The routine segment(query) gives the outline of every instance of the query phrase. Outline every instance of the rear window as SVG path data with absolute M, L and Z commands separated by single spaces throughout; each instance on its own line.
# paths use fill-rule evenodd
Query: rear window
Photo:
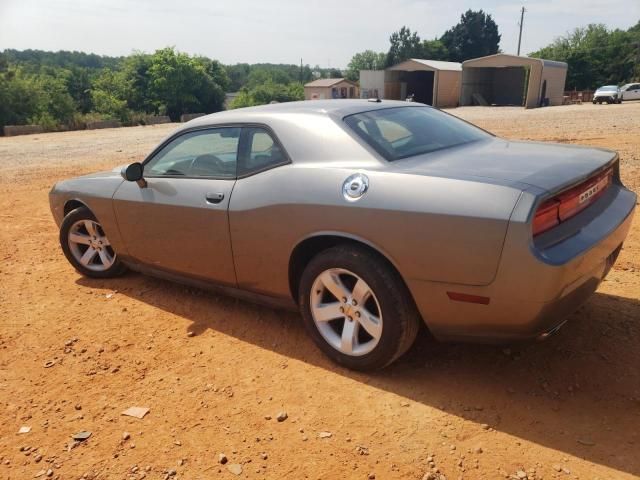
M 432 108 L 426 107 L 399 107 L 371 111 L 352 115 L 344 118 L 345 123 L 388 161 L 392 161 L 460 145 L 490 137 L 488 133 L 461 120 Z

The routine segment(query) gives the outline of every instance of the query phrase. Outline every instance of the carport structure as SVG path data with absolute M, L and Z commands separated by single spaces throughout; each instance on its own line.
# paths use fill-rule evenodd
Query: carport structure
M 454 107 L 458 105 L 461 73 L 461 63 L 421 59 L 410 59 L 385 69 L 385 88 L 384 97 L 388 99 L 404 100 L 410 95 L 414 95 L 414 101 L 438 107 Z
M 462 63 L 462 86 L 460 96 L 460 105 L 513 105 L 531 108 L 547 105 L 562 105 L 568 64 L 561 62 L 503 54 L 497 54 L 489 56 L 468 60 Z

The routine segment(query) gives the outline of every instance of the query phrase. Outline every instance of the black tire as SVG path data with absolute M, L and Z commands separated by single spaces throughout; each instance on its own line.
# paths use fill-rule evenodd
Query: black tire
M 418 332 L 421 320 L 414 302 L 408 290 L 400 276 L 387 262 L 377 255 L 363 248 L 349 245 L 340 245 L 321 252 L 309 262 L 302 275 L 299 286 L 299 303 L 305 327 L 317 346 L 336 363 L 355 370 L 373 370 L 382 368 L 390 364 L 406 352 L 413 344 Z M 336 268 L 349 270 L 366 282 L 377 299 L 382 315 L 382 332 L 377 344 L 370 352 L 360 356 L 347 355 L 331 346 L 319 331 L 311 312 L 311 298 L 313 285 L 317 277 L 327 270 Z
M 119 276 L 126 272 L 127 268 L 119 259 L 111 247 L 109 247 L 115 259 L 111 266 L 103 270 L 97 270 L 88 268 L 81 264 L 73 254 L 69 239 L 70 230 L 78 221 L 89 220 L 99 223 L 97 219 L 89 209 L 85 207 L 80 207 L 73 210 L 66 215 L 61 225 L 59 238 L 60 244 L 66 258 L 77 271 L 85 276 L 95 278 L 110 278 Z
M 595 104 L 598 102 L 595 100 L 593 100 L 592 103 Z

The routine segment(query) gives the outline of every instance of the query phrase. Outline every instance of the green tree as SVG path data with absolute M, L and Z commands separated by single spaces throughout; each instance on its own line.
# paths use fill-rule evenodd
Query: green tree
M 123 71 L 104 70 L 94 81 L 91 92 L 94 111 L 103 115 L 106 117 L 119 120 L 123 122 L 128 122 L 131 117 L 131 113 L 127 101 L 127 96 L 131 89 L 131 84 Z
M 273 102 L 286 102 L 300 100 L 304 100 L 304 89 L 302 84 L 298 82 L 292 82 L 287 85 L 275 83 L 270 80 L 251 89 L 244 87 L 230 105 L 232 109 L 258 105 L 267 104 Z
M 17 124 L 16 125 L 33 123 L 42 125 L 50 129 L 54 129 L 61 124 L 70 124 L 75 112 L 75 105 L 73 99 L 67 90 L 64 75 L 59 72 L 38 75 L 27 73 L 20 69 L 13 69 L 9 67 L 0 75 L 0 126 Z
M 76 108 L 79 112 L 85 114 L 91 111 L 93 107 L 91 92 L 91 80 L 92 74 L 90 69 L 82 67 L 71 66 L 68 71 L 68 74 L 66 79 L 67 89 L 69 93 L 75 102 Z
M 577 28 L 538 51 L 530 54 L 531 57 L 568 62 L 567 89 L 594 89 L 605 84 L 622 84 L 640 78 L 640 63 L 638 58 L 640 46 L 640 21 L 635 26 L 626 31 L 617 29 L 609 30 L 604 24 L 591 24 L 584 27 Z
M 184 53 L 176 52 L 172 47 L 156 51 L 152 56 L 150 66 L 148 71 L 150 80 L 149 88 L 151 100 L 158 112 L 165 112 L 176 122 L 182 113 L 195 112 L 202 112 L 209 113 L 221 110 L 224 102 L 224 91 L 221 85 L 217 84 L 208 74 L 201 62 Z
M 412 31 L 404 25 L 399 31 L 392 33 L 389 39 L 390 43 L 390 48 L 386 56 L 386 66 L 388 67 L 404 61 L 411 58 L 422 58 L 422 45 L 421 40 L 417 33 Z
M 249 89 L 255 88 L 266 83 L 281 84 L 287 85 L 286 84 L 290 83 L 291 79 L 287 72 L 281 70 L 262 67 L 256 67 L 251 69 L 246 82 L 245 87 Z
M 206 73 L 214 83 L 220 87 L 224 92 L 228 91 L 230 84 L 230 80 L 226 68 L 221 63 L 216 60 L 212 60 L 206 57 L 195 57 L 196 62 L 202 65 Z
M 490 15 L 481 10 L 477 11 L 467 10 L 461 17 L 459 23 L 444 33 L 440 40 L 447 50 L 449 55 L 449 59 L 453 61 L 461 62 L 465 60 L 495 54 L 499 52 L 500 35 L 496 24 Z
M 346 78 L 353 81 L 357 81 L 359 78 L 359 70 L 380 70 L 385 68 L 386 54 L 382 52 L 375 52 L 371 50 L 367 50 L 363 52 L 356 53 L 349 62 L 346 74 Z
M 131 111 L 151 113 L 155 111 L 155 106 L 151 97 L 151 79 L 149 71 L 151 66 L 152 56 L 140 52 L 136 52 L 124 60 L 121 66 L 124 76 L 123 81 L 127 83 L 128 90 L 122 93 L 122 99 L 126 99 L 128 107 Z
M 245 63 L 240 64 L 232 65 L 226 66 L 226 67 L 230 81 L 229 88 L 229 92 L 236 92 L 240 90 L 246 84 L 250 71 L 250 65 Z
M 76 111 L 76 106 L 74 100 L 68 91 L 66 75 L 62 74 L 56 75 L 37 75 L 33 80 L 38 100 L 37 106 L 37 110 L 30 120 L 31 123 L 40 124 L 50 129 L 54 129 L 61 125 L 68 125 L 72 120 Z
M 15 70 L 8 67 L 0 74 L 0 127 L 7 125 L 17 125 L 29 123 L 30 118 L 37 113 L 38 105 L 38 93 L 36 87 L 30 78 L 24 76 L 20 70 Z
M 449 52 L 446 46 L 438 39 L 432 40 L 424 40 L 422 43 L 422 53 L 421 58 L 433 60 L 440 60 L 445 61 L 449 60 Z

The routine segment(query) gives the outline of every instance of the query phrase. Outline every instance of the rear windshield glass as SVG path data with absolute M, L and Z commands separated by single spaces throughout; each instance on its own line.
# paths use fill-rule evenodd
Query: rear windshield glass
M 441 149 L 461 145 L 491 136 L 482 130 L 452 116 L 428 107 L 399 107 L 371 111 L 352 115 L 344 118 L 344 122 L 387 160 L 392 161 L 408 157 L 427 153 Z

